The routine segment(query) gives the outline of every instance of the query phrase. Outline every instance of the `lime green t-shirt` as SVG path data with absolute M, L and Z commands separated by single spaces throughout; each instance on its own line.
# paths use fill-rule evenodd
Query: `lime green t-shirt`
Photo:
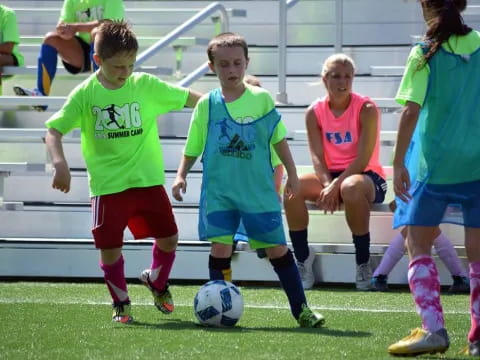
M 120 20 L 124 18 L 124 7 L 123 0 L 65 0 L 64 2 L 59 21 L 66 23 L 85 23 L 98 20 L 110 19 L 111 20 Z M 81 32 L 76 35 L 82 38 L 85 42 L 90 43 L 91 41 L 89 32 Z
M 414 102 L 422 106 L 426 95 L 428 84 L 428 80 L 430 69 L 428 64 L 419 68 L 419 64 L 422 64 L 424 60 L 423 52 L 420 45 L 416 45 L 411 50 L 407 62 L 404 74 L 395 98 L 396 101 L 402 105 L 405 105 L 407 101 Z M 465 55 L 470 54 L 480 47 L 480 33 L 477 31 L 473 31 L 463 36 L 453 35 L 441 45 L 445 50 L 452 53 Z
M 247 84 L 245 92 L 235 101 L 226 103 L 227 109 L 232 119 L 240 123 L 249 123 L 269 113 L 275 106 L 274 102 L 269 92 L 265 89 Z M 207 134 L 209 115 L 209 94 L 205 94 L 200 99 L 193 112 L 187 139 L 184 151 L 184 155 L 194 157 L 200 156 L 203 152 L 205 146 Z M 284 139 L 287 133 L 287 129 L 283 121 L 279 121 L 272 135 L 271 144 L 275 144 Z M 281 164 L 281 162 L 275 151 L 272 148 L 272 167 Z
M 76 128 L 80 128 L 82 154 L 85 160 L 89 176 L 90 194 L 94 196 L 117 193 L 130 188 L 162 185 L 165 181 L 163 156 L 159 139 L 157 121 L 158 116 L 174 110 L 182 109 L 185 105 L 189 94 L 189 90 L 165 82 L 152 75 L 144 73 L 133 73 L 120 89 L 112 90 L 104 88 L 98 80 L 97 75 L 93 74 L 73 90 L 63 107 L 46 122 L 47 128 L 53 128 L 64 134 Z
M 16 13 L 11 9 L 3 5 L 0 5 L 0 43 L 10 42 L 14 43 L 12 54 L 16 57 L 19 66 L 24 66 L 24 57 L 20 52 L 18 46 L 20 39 L 17 21 Z

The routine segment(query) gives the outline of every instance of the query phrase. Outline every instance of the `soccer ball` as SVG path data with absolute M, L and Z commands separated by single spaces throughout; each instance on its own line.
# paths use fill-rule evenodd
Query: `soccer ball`
M 203 285 L 199 290 L 194 299 L 194 313 L 199 322 L 204 325 L 219 327 L 225 327 L 234 326 L 238 321 L 243 313 L 243 298 L 238 288 L 230 282 L 222 280 L 212 280 Z

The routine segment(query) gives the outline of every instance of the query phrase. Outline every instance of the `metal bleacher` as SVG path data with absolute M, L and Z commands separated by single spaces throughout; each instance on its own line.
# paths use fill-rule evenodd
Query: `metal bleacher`
M 64 147 L 72 174 L 71 193 L 65 194 L 51 189 L 51 170 L 43 141 L 45 120 L 62 105 L 66 95 L 85 75 L 70 76 L 64 72 L 61 65 L 52 87 L 52 96 L 47 99 L 49 110 L 40 114 L 29 107 L 38 99 L 13 97 L 12 84 L 35 87 L 36 58 L 42 34 L 53 29 L 63 1 L 10 1 L 1 3 L 16 9 L 27 67 L 3 82 L 3 94 L 0 98 L 0 277 L 49 277 L 96 278 L 102 275 L 98 267 L 98 253 L 93 247 L 86 171 L 80 152 L 79 135 L 75 132 L 64 138 Z M 389 167 L 400 109 L 393 99 L 414 36 L 423 33 L 424 27 L 418 3 L 414 1 L 345 0 L 343 7 L 343 51 L 353 57 L 358 67 L 353 90 L 373 98 L 382 111 L 381 163 Z M 289 131 L 288 140 L 299 171 L 309 171 L 311 163 L 305 136 L 304 112 L 309 103 L 326 92 L 317 74 L 325 58 L 334 52 L 333 41 L 335 30 L 335 0 L 302 0 L 288 10 L 287 83 L 288 104 L 278 105 Z M 275 96 L 278 90 L 278 1 L 263 0 L 241 1 L 220 1 L 228 10 L 229 30 L 243 34 L 250 46 L 249 72 L 259 77 L 263 86 Z M 317 253 L 315 267 L 317 282 L 349 283 L 354 281 L 354 258 L 351 237 L 342 212 L 328 216 L 317 210 L 310 210 L 309 241 Z M 184 204 L 172 200 L 179 230 L 180 242 L 171 279 L 208 279 L 207 260 L 210 246 L 197 240 L 198 201 L 201 177 L 201 165 L 198 161 L 188 178 L 189 184 Z M 139 36 L 141 51 L 210 4 L 206 1 L 133 1 L 125 0 L 126 16 Z M 177 81 L 206 61 L 205 42 L 218 31 L 218 19 L 207 19 L 143 64 L 142 70 L 152 72 L 169 81 Z M 161 116 L 158 121 L 167 174 L 167 191 L 173 181 L 190 120 L 191 110 L 186 109 Z M 234 280 L 273 281 L 276 277 L 267 261 L 257 259 L 255 252 L 239 251 L 233 259 Z M 391 228 L 391 214 L 382 207 L 373 208 L 371 219 L 372 251 L 375 261 L 379 260 L 394 232 Z M 136 277 L 150 259 L 151 240 L 132 241 L 131 234 L 126 230 L 125 255 L 127 259 L 126 277 Z M 216 78 L 208 74 L 191 85 L 195 90 L 206 92 L 219 85 Z M 389 276 L 389 283 L 406 283 L 406 257 Z M 443 231 L 451 237 L 462 255 L 463 236 L 454 226 L 444 226 Z M 476 28 L 480 20 L 475 11 L 480 0 L 475 0 L 465 19 L 468 24 Z M 448 272 L 439 264 L 443 284 L 449 282 Z M 178 46 L 182 47 L 181 64 L 178 63 Z M 386 201 L 393 199 L 391 188 Z

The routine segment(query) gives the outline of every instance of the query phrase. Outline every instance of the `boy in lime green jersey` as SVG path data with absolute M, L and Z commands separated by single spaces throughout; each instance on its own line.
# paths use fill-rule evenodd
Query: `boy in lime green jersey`
M 0 67 L 7 66 L 24 66 L 24 60 L 23 56 L 19 51 L 18 47 L 20 40 L 16 14 L 14 10 L 0 4 Z M 0 74 L 0 96 L 2 92 L 1 89 L 1 71 Z
M 95 41 L 94 59 L 100 67 L 98 71 L 80 84 L 72 91 L 63 107 L 46 122 L 47 129 L 46 142 L 54 167 L 53 188 L 67 193 L 70 188 L 70 171 L 64 155 L 61 140 L 63 135 L 76 128 L 80 128 L 82 152 L 88 170 L 93 218 L 92 230 L 96 248 L 100 249 L 101 263 L 105 281 L 113 300 L 113 321 L 125 323 L 131 322 L 130 303 L 124 273 L 124 260 L 122 254 L 123 233 L 127 225 L 136 239 L 150 237 L 155 238 L 152 252 L 153 258 L 151 267 L 142 272 L 141 280 L 152 292 L 155 306 L 163 313 L 171 313 L 174 307 L 167 281 L 173 264 L 178 237 L 177 228 L 169 200 L 163 186 L 165 180 L 163 158 L 158 135 L 157 120 L 159 115 L 195 105 L 200 95 L 192 91 L 166 83 L 151 75 L 144 73 L 132 73 L 138 48 L 136 37 L 125 22 L 116 21 L 100 24 Z
M 218 75 L 221 87 L 202 97 L 193 113 L 183 157 L 172 190 L 174 198 L 181 201 L 186 188 L 186 175 L 198 157 L 202 154 L 203 170 L 199 223 L 199 237 L 212 243 L 209 265 L 210 280 L 232 280 L 231 261 L 233 237 L 242 221 L 252 249 L 265 248 L 268 257 L 287 295 L 292 314 L 301 327 L 313 328 L 322 326 L 325 320 L 321 315 L 313 313 L 308 307 L 298 270 L 291 251 L 287 248 L 282 220 L 281 208 L 275 188 L 271 158 L 271 145 L 279 156 L 289 176 L 285 186 L 285 196 L 292 197 L 298 193 L 298 179 L 295 166 L 285 137 L 286 129 L 267 90 L 246 84 L 244 78 L 249 59 L 247 45 L 243 37 L 233 33 L 223 33 L 212 39 L 207 50 L 210 69 Z
M 19 86 L 14 86 L 15 93 L 20 96 L 48 96 L 51 91 L 51 86 L 57 70 L 57 58 L 60 57 L 65 68 L 71 75 L 98 69 L 92 58 L 94 51 L 93 47 L 94 35 L 100 24 L 106 20 L 121 20 L 124 16 L 124 7 L 123 0 L 64 0 L 62 10 L 55 30 L 47 33 L 40 48 L 37 71 L 37 87 L 32 90 Z M 33 107 L 39 111 L 45 111 L 47 107 L 38 105 Z

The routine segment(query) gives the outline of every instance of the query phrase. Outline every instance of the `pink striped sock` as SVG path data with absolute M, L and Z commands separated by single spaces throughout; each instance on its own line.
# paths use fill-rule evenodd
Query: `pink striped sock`
M 434 261 L 432 257 L 428 255 L 421 255 L 412 259 L 409 265 L 408 276 L 408 280 L 411 292 L 414 298 L 418 312 L 422 319 L 422 326 L 426 331 L 434 332 L 444 327 L 444 322 L 443 311 L 440 300 L 440 285 L 438 272 Z
M 468 337 L 469 342 L 474 342 L 480 340 L 480 262 L 474 262 L 469 264 L 470 274 L 470 301 L 471 323 L 471 328 L 469 332 Z
M 391 272 L 393 268 L 403 256 L 405 252 L 405 240 L 399 231 L 391 241 L 386 251 L 383 256 L 381 261 L 379 265 L 375 270 L 373 276 L 375 277 L 379 275 L 387 275 Z
M 100 264 L 101 269 L 104 271 L 104 279 L 114 303 L 123 302 L 129 301 L 128 291 L 124 273 L 124 259 L 122 255 L 120 257 L 114 264 L 108 265 L 101 263 Z
M 152 260 L 150 277 L 150 281 L 154 288 L 161 291 L 165 289 L 174 261 L 176 255 L 176 251 L 168 252 L 169 253 L 162 251 L 155 242 L 152 248 Z

